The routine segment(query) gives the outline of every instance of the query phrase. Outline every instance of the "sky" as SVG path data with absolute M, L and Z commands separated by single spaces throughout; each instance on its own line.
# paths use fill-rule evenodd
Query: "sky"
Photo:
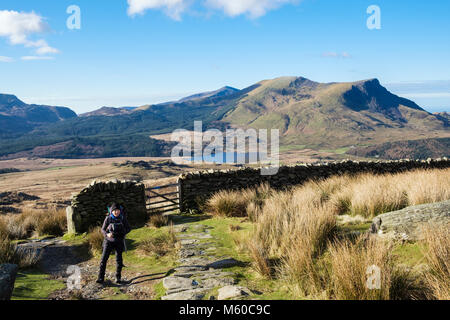
M 102 106 L 136 106 L 173 100 L 195 93 L 214 90 L 227 85 L 242 89 L 262 80 L 283 76 L 302 76 L 318 82 L 353 81 L 376 78 L 392 92 L 413 100 L 430 112 L 450 111 L 450 18 L 450 1 L 432 0 L 425 1 L 395 0 L 175 0 L 2 0 L 0 4 L 0 93 L 14 94 L 27 103 L 68 106 L 78 113 L 95 110 Z M 379 8 L 379 15 L 373 16 L 378 12 L 368 10 L 373 4 Z M 69 10 L 71 5 L 80 9 L 79 19 L 76 11 Z M 369 29 L 368 18 L 371 26 L 379 22 L 379 28 Z

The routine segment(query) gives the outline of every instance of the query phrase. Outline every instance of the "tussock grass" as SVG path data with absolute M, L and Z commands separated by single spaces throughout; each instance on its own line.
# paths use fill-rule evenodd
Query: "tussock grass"
M 168 217 L 160 213 L 156 213 L 156 214 L 151 215 L 148 222 L 149 225 L 154 227 L 156 228 L 160 228 L 168 225 L 169 224 L 169 220 Z
M 64 234 L 67 229 L 67 220 L 65 210 L 56 210 L 54 211 L 47 211 L 43 213 L 37 215 L 36 219 L 35 228 L 36 231 L 40 236 L 45 235 L 60 236 L 64 235 Z
M 56 236 L 62 236 L 67 229 L 67 222 L 65 210 L 37 211 L 27 210 L 20 214 L 7 215 L 1 218 L 4 224 L 5 231 L 10 239 L 25 239 L 33 235 L 34 231 L 38 237 L 39 236 L 49 235 Z
M 270 279 L 272 278 L 273 271 L 268 254 L 265 249 L 257 243 L 249 242 L 246 244 L 252 259 L 252 266 L 255 271 L 260 275 L 265 278 Z
M 426 283 L 430 291 L 428 298 L 442 300 L 450 300 L 450 236 L 449 238 L 450 231 L 450 227 L 446 226 L 441 226 L 431 225 L 424 229 L 424 241 L 427 248 L 425 255 L 429 269 L 425 276 Z
M 392 252 L 393 248 L 393 244 L 376 238 L 364 239 L 366 238 L 358 238 L 354 243 L 350 241 L 340 241 L 330 244 L 329 249 L 329 269 L 326 282 L 328 286 L 326 289 L 331 298 L 341 300 L 381 300 L 404 299 L 411 298 L 413 284 L 407 271 L 403 269 L 396 264 L 395 257 Z
M 9 233 L 7 227 L 3 221 L 0 221 L 0 264 L 10 263 L 11 264 L 17 264 L 21 268 L 28 268 L 34 266 L 38 261 L 38 257 L 35 252 L 29 250 L 25 251 L 18 248 L 17 245 L 13 244 L 9 237 Z
M 172 226 L 167 231 L 148 239 L 144 240 L 138 244 L 138 248 L 137 249 L 141 254 L 146 255 L 155 255 L 161 257 L 166 255 L 175 250 L 178 246 L 178 241 L 176 237 L 176 234 Z
M 104 236 L 101 230 L 101 227 L 95 227 L 90 230 L 87 237 L 88 242 L 91 253 L 95 255 L 97 253 L 102 252 L 103 246 Z
M 360 215 L 371 218 L 382 213 L 398 210 L 409 206 L 443 201 L 450 199 L 450 169 L 443 170 L 417 170 L 404 173 L 380 175 L 364 174 L 353 177 L 345 176 L 341 178 L 345 183 L 329 195 L 330 201 L 333 205 L 336 213 L 341 214 L 349 213 L 355 215 Z M 328 184 L 330 179 L 322 181 L 322 184 Z
M 418 170 L 404 173 L 380 175 L 364 174 L 354 176 L 344 175 L 318 181 L 309 181 L 302 185 L 286 191 L 276 191 L 269 188 L 261 194 L 255 189 L 240 191 L 224 191 L 215 195 L 208 203 L 213 212 L 220 216 L 251 216 L 250 220 L 255 222 L 254 231 L 248 234 L 246 239 L 235 241 L 239 248 L 246 250 L 253 262 L 253 267 L 262 277 L 280 279 L 290 288 L 296 297 L 303 298 L 338 299 L 366 299 L 373 300 L 422 298 L 425 292 L 432 292 L 432 298 L 441 299 L 448 299 L 449 285 L 449 253 L 450 247 L 448 231 L 430 233 L 426 241 L 429 249 L 428 259 L 431 270 L 425 277 L 429 290 L 402 267 L 393 252 L 392 244 L 368 237 L 353 239 L 337 237 L 337 216 L 344 214 L 358 215 L 368 219 L 385 212 L 401 209 L 407 206 L 442 201 L 450 199 L 450 169 L 443 170 Z M 381 269 L 381 289 L 371 290 L 367 287 L 367 268 L 374 265 Z M 270 262 L 277 261 L 277 266 Z
M 266 198 L 268 198 L 274 191 L 270 188 L 268 184 L 262 184 L 256 188 L 234 191 L 224 190 L 218 192 L 208 199 L 206 203 L 206 211 L 214 216 L 229 217 L 249 217 L 251 221 L 255 221 Z

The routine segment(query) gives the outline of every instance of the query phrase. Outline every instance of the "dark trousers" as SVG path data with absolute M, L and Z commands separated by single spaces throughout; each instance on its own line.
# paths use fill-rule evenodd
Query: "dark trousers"
M 123 240 L 118 240 L 114 242 L 105 239 L 103 243 L 103 252 L 102 254 L 99 275 L 99 279 L 104 279 L 105 274 L 106 270 L 107 262 L 112 251 L 116 251 L 116 277 L 121 279 L 121 273 L 123 266 L 123 261 L 122 254 L 124 250 L 124 244 Z

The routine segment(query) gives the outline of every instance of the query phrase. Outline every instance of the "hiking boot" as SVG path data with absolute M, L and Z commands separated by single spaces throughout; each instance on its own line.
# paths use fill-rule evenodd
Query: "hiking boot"
M 105 283 L 104 282 L 104 279 L 102 278 L 98 278 L 96 281 L 96 283 L 101 284 Z
M 116 284 L 123 284 L 124 283 L 121 278 L 122 277 L 116 277 Z

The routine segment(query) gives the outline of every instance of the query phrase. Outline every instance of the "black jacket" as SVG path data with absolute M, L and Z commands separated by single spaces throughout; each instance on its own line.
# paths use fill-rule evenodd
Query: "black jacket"
M 102 232 L 106 240 L 112 242 L 123 241 L 127 233 L 128 234 L 131 230 L 131 228 L 125 215 L 124 214 L 120 220 L 120 218 L 116 219 L 112 219 L 110 215 L 108 215 L 105 219 L 102 228 Z M 110 231 L 109 230 L 111 224 L 116 222 L 112 220 L 117 220 L 117 222 L 122 222 L 123 226 L 124 226 L 124 230 L 123 234 L 121 234 L 117 235 L 113 238 L 108 237 L 107 235 Z

